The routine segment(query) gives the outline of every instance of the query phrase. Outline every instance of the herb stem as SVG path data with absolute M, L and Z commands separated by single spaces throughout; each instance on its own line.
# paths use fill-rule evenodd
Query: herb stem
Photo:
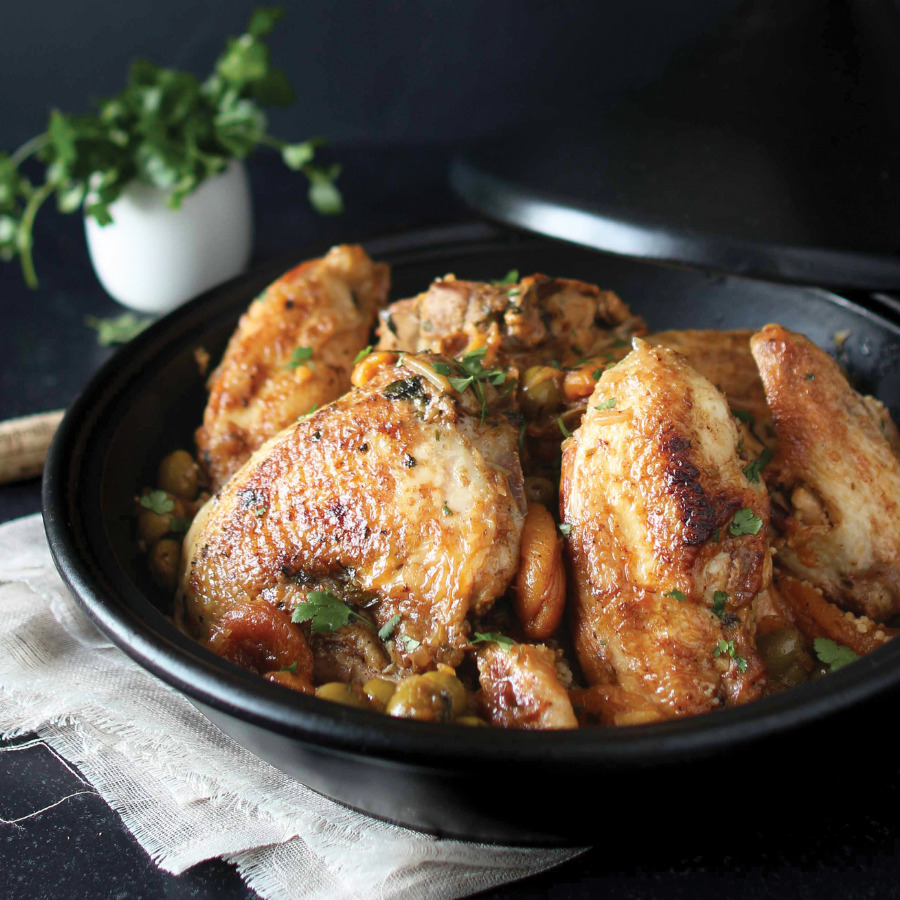
M 11 164 L 16 168 L 29 157 L 40 150 L 47 144 L 49 139 L 46 134 L 41 134 L 30 139 L 20 146 L 9 158 Z
M 27 285 L 33 289 L 39 285 L 33 261 L 32 248 L 32 236 L 34 219 L 40 207 L 53 191 L 54 185 L 48 182 L 43 185 L 31 195 L 22 216 L 17 237 L 17 245 L 20 255 L 23 274 Z

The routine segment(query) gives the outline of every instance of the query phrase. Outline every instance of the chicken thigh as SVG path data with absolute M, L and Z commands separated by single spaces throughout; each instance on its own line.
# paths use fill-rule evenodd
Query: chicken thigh
M 308 411 L 332 401 L 349 389 L 354 359 L 367 342 L 378 309 L 386 302 L 389 285 L 389 267 L 372 261 L 359 246 L 337 246 L 322 258 L 306 262 L 282 276 L 254 301 L 242 317 L 220 363 L 209 379 L 210 397 L 196 439 L 199 459 L 206 469 L 213 489 L 218 489 L 262 443 Z
M 263 446 L 199 512 L 185 540 L 180 591 L 185 626 L 201 639 L 235 603 L 265 603 L 288 613 L 315 593 L 329 593 L 384 630 L 394 664 L 420 672 L 440 662 L 458 666 L 468 641 L 467 614 L 482 615 L 508 586 L 515 573 L 525 508 L 521 470 L 516 452 L 517 430 L 504 416 L 493 417 L 471 390 L 456 391 L 438 371 L 449 364 L 437 357 L 380 355 L 382 366 L 363 360 L 353 379 L 362 386 L 286 429 Z
M 561 509 L 575 593 L 572 623 L 579 660 L 589 684 L 605 686 L 591 699 L 611 704 L 609 720 L 633 711 L 640 721 L 701 713 L 720 706 L 746 702 L 761 695 L 765 673 L 753 642 L 751 600 L 770 583 L 771 567 L 767 533 L 770 503 L 763 483 L 749 481 L 738 453 L 738 430 L 724 396 L 677 352 L 636 340 L 636 349 L 600 378 L 580 427 L 563 445 Z

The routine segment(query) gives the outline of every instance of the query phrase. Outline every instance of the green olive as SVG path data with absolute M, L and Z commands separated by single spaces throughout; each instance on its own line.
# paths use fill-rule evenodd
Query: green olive
M 178 573 L 181 554 L 181 545 L 178 541 L 168 538 L 163 538 L 154 545 L 149 556 L 149 564 L 151 575 L 160 586 L 169 590 L 174 590 L 178 580 Z
M 189 501 L 193 500 L 197 496 L 199 484 L 199 468 L 191 454 L 184 450 L 177 450 L 164 457 L 160 463 L 158 473 L 158 483 L 161 489 Z
M 481 719 L 475 716 L 461 716 L 454 720 L 456 724 L 474 727 L 488 727 L 488 723 Z
M 519 398 L 522 409 L 529 417 L 533 418 L 554 412 L 560 408 L 562 400 L 561 385 L 563 374 L 560 370 L 545 366 L 533 366 L 525 370 L 519 390 Z
M 804 646 L 801 634 L 795 628 L 787 627 L 774 630 L 757 638 L 757 648 L 771 676 L 776 679 L 792 686 L 807 681 L 812 661 Z
M 358 708 L 370 708 L 369 699 L 353 685 L 339 682 L 328 682 L 316 688 L 315 696 L 321 699 Z
M 441 672 L 430 672 L 423 675 L 414 675 L 408 677 L 398 685 L 387 706 L 387 713 L 393 716 L 430 721 L 445 722 L 464 712 L 466 707 L 466 696 L 464 687 L 455 676 Z
M 138 535 L 147 548 L 151 548 L 171 531 L 173 518 L 182 518 L 186 515 L 184 505 L 180 499 L 170 495 L 170 498 L 173 502 L 173 508 L 167 513 L 159 514 L 145 507 L 140 507 L 137 518 L 137 527 Z
M 363 692 L 375 706 L 382 710 L 386 708 L 396 689 L 396 683 L 384 679 L 376 678 L 368 681 L 363 685 Z
M 539 503 L 551 509 L 558 504 L 558 491 L 551 480 L 547 478 L 539 476 L 529 476 L 524 479 L 525 494 L 528 501 Z

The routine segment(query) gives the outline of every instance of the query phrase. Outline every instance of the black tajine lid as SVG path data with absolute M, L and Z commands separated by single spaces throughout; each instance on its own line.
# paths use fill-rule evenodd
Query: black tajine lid
M 451 178 L 460 195 L 483 214 L 502 222 L 607 251 L 776 280 L 865 289 L 900 289 L 900 16 L 890 0 L 791 0 L 751 0 L 669 65 L 662 78 L 598 121 L 586 110 L 582 121 L 563 126 L 544 124 L 472 147 L 454 161 Z

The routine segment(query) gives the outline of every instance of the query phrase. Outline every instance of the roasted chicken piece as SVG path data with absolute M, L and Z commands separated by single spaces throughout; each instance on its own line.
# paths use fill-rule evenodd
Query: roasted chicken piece
M 320 259 L 305 262 L 281 277 L 250 305 L 231 338 L 223 358 L 209 379 L 210 397 L 196 439 L 199 459 L 206 469 L 215 491 L 268 439 L 306 413 L 339 397 L 350 388 L 350 375 L 356 355 L 367 344 L 377 310 L 386 302 L 389 285 L 389 267 L 372 261 L 359 246 L 337 246 Z
M 774 446 L 774 431 L 763 385 L 750 348 L 751 330 L 673 330 L 653 333 L 646 337 L 647 342 L 655 346 L 666 346 L 682 354 L 700 374 L 709 380 L 725 395 L 732 410 L 742 423 L 747 425 L 751 436 L 763 445 L 770 447 Z
M 557 653 L 544 645 L 513 644 L 507 648 L 495 643 L 488 643 L 477 651 L 477 661 L 481 690 L 481 705 L 492 724 L 507 728 L 534 729 L 560 729 L 577 727 L 577 720 L 567 692 L 560 680 L 557 668 Z
M 852 390 L 834 360 L 804 336 L 770 323 L 751 339 L 751 347 L 762 377 L 777 436 L 776 454 L 765 474 L 789 508 L 778 523 L 782 531 L 776 558 L 779 568 L 821 589 L 830 600 L 879 622 L 900 612 L 900 465 L 885 434 L 893 428 L 885 411 Z
M 515 426 L 485 410 L 472 389 L 459 392 L 435 369 L 449 365 L 436 357 L 381 355 L 381 366 L 363 359 L 353 377 L 360 387 L 286 429 L 261 448 L 199 512 L 185 540 L 180 588 L 184 625 L 202 639 L 234 604 L 266 603 L 289 612 L 315 592 L 349 603 L 358 614 L 391 632 L 389 647 L 394 664 L 420 672 L 442 662 L 457 666 L 468 643 L 468 614 L 482 615 L 507 588 L 515 574 L 525 505 Z M 362 652 L 363 665 L 372 655 Z
M 578 659 L 589 683 L 619 688 L 607 693 L 611 718 L 633 711 L 645 722 L 655 711 L 662 717 L 690 715 L 754 699 L 762 694 L 765 672 L 753 642 L 751 603 L 772 577 L 768 540 L 769 499 L 763 483 L 748 480 L 738 450 L 738 431 L 725 397 L 678 353 L 637 340 L 635 351 L 601 377 L 580 427 L 563 445 L 561 509 L 575 593 L 572 621 Z M 605 698 L 600 690 L 591 699 L 602 707 Z
M 450 356 L 458 356 L 467 350 L 488 345 L 504 365 L 515 364 L 521 371 L 532 365 L 548 365 L 554 360 L 562 364 L 601 353 L 615 341 L 646 330 L 643 320 L 633 314 L 616 294 L 583 282 L 536 274 L 515 282 L 496 284 L 458 280 L 451 276 L 436 280 L 425 293 L 392 304 L 380 314 L 378 349 L 416 351 L 429 350 Z
M 473 349 L 486 347 L 486 364 L 509 370 L 510 382 L 517 381 L 517 391 L 507 396 L 528 432 L 522 461 L 528 474 L 548 475 L 552 460 L 557 457 L 562 436 L 559 421 L 568 430 L 576 428 L 600 372 L 628 354 L 631 335 L 646 332 L 644 321 L 632 313 L 616 294 L 580 281 L 536 275 L 500 284 L 456 280 L 452 275 L 435 281 L 425 293 L 392 304 L 380 314 L 378 348 L 393 350 L 429 350 L 456 357 Z

